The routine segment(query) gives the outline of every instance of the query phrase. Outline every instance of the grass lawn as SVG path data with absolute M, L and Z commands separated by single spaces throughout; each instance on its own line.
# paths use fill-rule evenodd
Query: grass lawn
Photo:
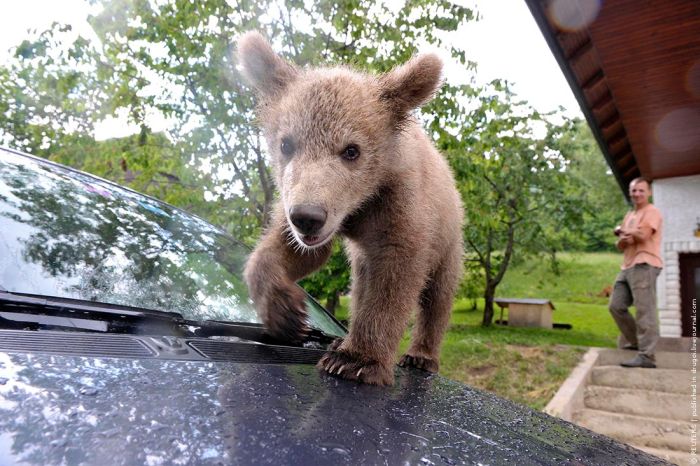
M 472 301 L 459 298 L 455 303 L 450 327 L 445 337 L 441 354 L 441 374 L 541 410 L 551 398 L 576 364 L 588 346 L 614 347 L 618 331 L 607 309 L 607 298 L 596 296 L 601 290 L 612 282 L 619 267 L 620 257 L 616 254 L 590 253 L 586 254 L 561 254 L 560 259 L 560 274 L 556 275 L 549 271 L 546 262 L 519 264 L 508 271 L 501 286 L 497 289 L 497 296 L 516 298 L 550 298 L 555 305 L 554 322 L 572 324 L 572 329 L 544 329 L 518 328 L 496 325 L 486 328 L 482 327 L 483 300 L 477 300 L 477 310 L 472 310 Z M 341 298 L 341 306 L 336 315 L 342 320 L 347 316 L 348 298 Z M 402 352 L 408 346 L 408 331 L 401 344 Z M 496 306 L 495 313 L 497 319 L 500 311 Z M 507 309 L 503 316 L 507 319 Z
M 532 297 L 551 299 L 556 305 L 561 302 L 571 302 L 607 305 L 608 298 L 598 296 L 605 287 L 611 285 L 616 275 L 620 271 L 621 254 L 609 253 L 562 253 L 558 255 L 560 275 L 555 275 L 545 260 L 519 264 L 510 268 L 497 290 L 497 295 L 504 297 Z

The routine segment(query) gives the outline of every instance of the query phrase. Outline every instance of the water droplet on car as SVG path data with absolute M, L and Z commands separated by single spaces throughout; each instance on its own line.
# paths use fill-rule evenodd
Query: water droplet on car
M 116 428 L 109 429 L 102 432 L 101 433 L 102 436 L 107 437 L 112 437 L 119 434 L 121 431 L 120 429 L 115 427 Z
M 50 442 L 50 446 L 54 448 L 64 447 L 66 444 L 67 443 L 66 439 L 58 439 Z
M 151 421 L 151 429 L 154 431 L 158 431 L 167 428 L 168 426 L 157 421 Z

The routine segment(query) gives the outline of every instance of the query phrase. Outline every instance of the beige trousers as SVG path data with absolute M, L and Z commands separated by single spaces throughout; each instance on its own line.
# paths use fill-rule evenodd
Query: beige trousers
M 629 343 L 639 347 L 639 352 L 653 359 L 656 345 L 659 337 L 656 301 L 656 279 L 662 269 L 646 264 L 638 264 L 628 269 L 622 270 L 616 278 L 609 303 L 609 310 L 622 334 L 618 342 L 619 347 Z M 636 320 L 628 309 L 633 303 L 636 308 Z

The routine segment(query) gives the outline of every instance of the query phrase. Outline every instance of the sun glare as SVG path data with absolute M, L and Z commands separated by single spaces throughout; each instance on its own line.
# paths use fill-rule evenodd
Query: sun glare
M 596 19 L 601 7 L 601 0 L 554 0 L 549 4 L 548 11 L 551 19 L 562 29 L 568 31 L 577 31 L 588 27 Z

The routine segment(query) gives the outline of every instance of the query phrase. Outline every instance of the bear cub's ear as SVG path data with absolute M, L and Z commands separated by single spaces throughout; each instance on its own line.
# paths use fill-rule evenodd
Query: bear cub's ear
M 266 97 L 274 96 L 284 90 L 286 86 L 296 78 L 298 71 L 293 65 L 287 62 L 275 53 L 265 38 L 259 33 L 255 31 L 249 31 L 239 39 L 237 48 L 238 62 L 242 68 L 242 74 L 249 84 L 260 94 Z
M 412 58 L 410 61 L 380 77 L 380 85 L 381 99 L 386 102 L 398 118 L 402 119 L 410 111 L 428 102 L 442 84 L 441 76 L 442 64 L 440 58 L 433 54 L 427 54 Z

